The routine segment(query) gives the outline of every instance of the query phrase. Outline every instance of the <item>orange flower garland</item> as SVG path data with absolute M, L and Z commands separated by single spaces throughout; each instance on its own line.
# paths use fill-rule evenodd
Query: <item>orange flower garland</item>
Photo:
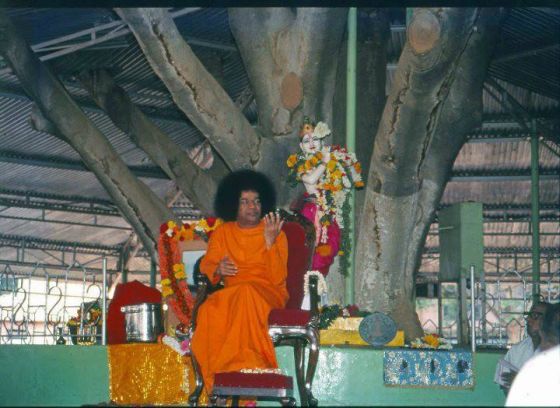
M 161 225 L 158 243 L 158 249 L 160 261 L 160 268 L 162 291 L 162 296 L 173 310 L 183 325 L 188 326 L 191 320 L 194 300 L 186 281 L 186 275 L 178 245 L 179 241 L 186 241 L 196 239 L 208 240 L 211 234 L 223 221 L 210 217 L 209 218 L 200 220 L 193 225 L 183 221 L 180 228 L 174 221 L 169 221 Z

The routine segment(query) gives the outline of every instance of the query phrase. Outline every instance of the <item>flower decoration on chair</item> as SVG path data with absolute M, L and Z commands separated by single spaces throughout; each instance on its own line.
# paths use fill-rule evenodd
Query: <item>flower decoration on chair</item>
M 329 253 L 331 249 L 327 242 L 327 228 L 335 220 L 342 232 L 340 248 L 338 253 L 340 257 L 340 271 L 345 276 L 350 261 L 346 257 L 350 249 L 350 208 L 349 195 L 353 188 L 359 189 L 364 187 L 361 171 L 361 165 L 355 154 L 338 145 L 329 146 L 329 153 L 330 157 L 325 170 L 320 177 L 317 183 L 316 201 L 319 213 L 321 227 L 319 243 L 315 251 L 322 256 Z M 299 153 L 290 155 L 286 162 L 288 169 L 288 181 L 294 187 L 301 181 L 304 174 L 320 166 L 323 162 L 323 152 L 319 151 L 310 156 L 301 150 Z M 300 134 L 312 133 L 313 137 L 321 140 L 332 132 L 323 121 L 314 126 L 307 117 Z
M 447 350 L 452 349 L 451 343 L 446 339 L 436 334 L 432 333 L 428 333 L 421 338 L 417 338 L 411 342 L 410 346 L 413 348 L 443 349 Z
M 207 241 L 215 229 L 223 223 L 222 220 L 213 217 L 203 218 L 195 222 L 182 221 L 180 227 L 172 220 L 161 225 L 158 246 L 162 291 L 162 296 L 174 311 L 176 315 L 184 326 L 189 326 L 194 300 L 186 282 L 186 275 L 184 267 L 178 247 L 178 243 L 182 241 L 188 241 L 197 239 Z

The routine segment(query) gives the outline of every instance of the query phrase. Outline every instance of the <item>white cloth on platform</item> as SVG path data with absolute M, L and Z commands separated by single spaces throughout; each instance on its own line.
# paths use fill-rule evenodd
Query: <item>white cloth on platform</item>
M 506 406 L 560 406 L 560 344 L 548 350 L 539 353 L 524 364 L 521 370 L 514 380 L 506 401 Z

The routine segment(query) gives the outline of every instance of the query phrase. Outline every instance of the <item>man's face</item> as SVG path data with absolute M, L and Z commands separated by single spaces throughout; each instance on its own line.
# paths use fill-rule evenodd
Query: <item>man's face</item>
M 527 333 L 530 337 L 539 336 L 539 330 L 542 324 L 542 321 L 545 310 L 545 305 L 539 304 L 535 304 L 531 309 L 526 317 L 527 327 Z
M 258 192 L 252 191 L 243 191 L 240 196 L 238 212 L 237 216 L 237 220 L 238 224 L 242 227 L 250 227 L 258 225 L 260 221 L 261 217 L 261 203 Z

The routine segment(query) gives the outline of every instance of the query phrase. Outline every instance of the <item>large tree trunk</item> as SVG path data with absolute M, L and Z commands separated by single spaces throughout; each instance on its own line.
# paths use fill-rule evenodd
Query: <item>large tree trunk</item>
M 94 100 L 107 114 L 116 126 L 129 136 L 136 145 L 147 153 L 151 160 L 159 166 L 169 176 L 196 207 L 207 214 L 212 211 L 212 204 L 218 181 L 229 171 L 220 160 L 215 160 L 213 166 L 207 171 L 203 170 L 168 136 L 162 131 L 133 104 L 123 89 L 116 85 L 111 76 L 104 69 L 93 72 L 84 72 L 79 76 L 82 82 Z
M 54 124 L 53 134 L 69 143 L 80 155 L 85 164 L 97 177 L 127 220 L 139 235 L 147 251 L 156 259 L 156 244 L 159 233 L 159 225 L 164 221 L 173 217 L 172 213 L 156 195 L 143 183 L 134 176 L 104 136 L 93 124 L 70 96 L 60 82 L 36 56 L 22 37 L 18 34 L 6 15 L 0 11 L 0 52 L 12 68 L 26 92 L 35 102 L 46 119 Z
M 346 21 L 347 10 L 342 8 L 302 8 L 298 9 L 282 8 L 233 8 L 228 10 L 231 29 L 244 62 L 257 104 L 259 127 L 264 140 L 271 143 L 263 143 L 261 147 L 260 160 L 254 164 L 256 168 L 268 174 L 274 179 L 282 205 L 286 206 L 295 193 L 286 182 L 287 172 L 285 161 L 288 155 L 298 150 L 299 131 L 304 115 L 332 124 L 332 112 L 334 88 L 338 59 L 332 56 L 338 54 Z
M 482 87 L 497 31 L 500 12 L 496 9 L 453 8 L 449 9 L 415 9 L 407 34 L 407 41 L 400 59 L 391 93 L 387 101 L 376 137 L 369 175 L 356 256 L 356 290 L 358 304 L 363 308 L 390 313 L 409 338 L 420 336 L 422 331 L 413 303 L 414 275 L 419 263 L 423 244 L 437 204 L 440 198 L 455 158 L 469 130 L 480 124 L 482 115 Z

